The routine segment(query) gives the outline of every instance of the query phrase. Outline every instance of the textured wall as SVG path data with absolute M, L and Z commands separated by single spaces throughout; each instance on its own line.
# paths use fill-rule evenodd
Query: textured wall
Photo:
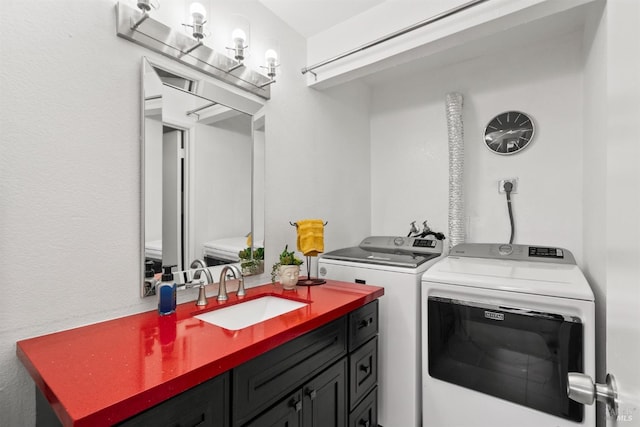
M 3 0 L 0 5 L 0 268 L 4 291 L 0 303 L 0 426 L 34 425 L 34 384 L 15 356 L 15 342 L 21 339 L 154 308 L 154 301 L 139 299 L 140 257 L 140 158 L 139 141 L 141 56 L 158 56 L 116 36 L 114 0 L 77 0 L 28 2 Z M 307 216 L 322 216 L 330 220 L 327 247 L 338 247 L 350 244 L 369 232 L 368 89 L 355 85 L 337 92 L 321 93 L 308 89 L 298 71 L 305 58 L 304 40 L 255 2 L 242 2 L 241 6 L 254 24 L 253 37 L 272 35 L 282 40 L 283 65 L 266 110 L 266 217 L 267 263 L 271 263 L 285 242 L 295 243 L 295 234 L 288 221 Z M 231 12 L 236 2 L 219 2 L 219 14 Z M 283 157 L 296 167 L 283 167 L 279 159 Z M 179 301 L 195 296 L 179 295 Z
M 498 193 L 498 179 L 519 177 L 518 193 L 512 195 L 516 231 L 514 243 L 553 245 L 569 248 L 580 260 L 582 251 L 582 79 L 581 34 L 574 33 L 564 37 L 537 43 L 510 53 L 506 62 L 502 53 L 480 56 L 462 63 L 434 69 L 423 75 L 414 75 L 376 86 L 373 94 L 372 119 L 372 233 L 397 234 L 407 233 L 409 221 L 427 219 L 434 229 L 447 233 L 447 194 L 441 188 L 446 188 L 448 176 L 448 154 L 445 94 L 456 90 L 464 95 L 463 117 L 465 145 L 464 199 L 468 242 L 509 242 L 510 229 L 505 196 Z M 521 152 L 510 156 L 498 156 L 484 147 L 483 134 L 486 123 L 499 113 L 512 109 L 527 112 L 533 117 L 537 127 L 533 142 Z M 396 129 L 402 129 L 402 137 L 398 138 Z

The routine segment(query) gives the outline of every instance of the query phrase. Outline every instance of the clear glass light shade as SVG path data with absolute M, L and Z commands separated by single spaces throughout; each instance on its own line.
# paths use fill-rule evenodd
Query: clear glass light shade
M 278 56 L 277 52 L 273 49 L 268 49 L 265 53 L 265 58 L 267 65 L 272 65 L 270 66 L 276 65 L 277 60 Z
M 200 23 L 206 19 L 206 17 L 207 13 L 205 8 L 202 4 L 198 2 L 193 2 L 195 3 L 191 3 L 189 10 L 190 15 L 193 17 L 194 21 L 201 21 L 198 23 Z
M 232 40 L 235 46 L 238 47 L 242 47 L 247 39 L 246 34 L 242 29 L 238 28 L 237 28 L 233 30 L 232 35 Z
M 150 11 L 152 5 L 150 0 L 138 0 L 137 3 L 137 7 L 141 10 L 146 11 Z

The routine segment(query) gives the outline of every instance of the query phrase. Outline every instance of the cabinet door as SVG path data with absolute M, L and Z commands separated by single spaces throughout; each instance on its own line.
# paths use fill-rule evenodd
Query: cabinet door
M 348 427 L 378 427 L 377 412 L 377 388 L 374 388 L 363 400 L 350 415 Z
M 301 391 L 297 391 L 286 398 L 243 427 L 302 427 L 302 412 L 303 404 Z
M 164 427 L 229 427 L 230 389 L 230 376 L 228 372 L 193 388 L 119 424 L 119 427 Z
M 343 359 L 303 386 L 303 413 L 304 427 L 346 427 L 347 416 L 346 399 L 346 379 L 347 361 L 344 357 Z
M 344 356 L 347 350 L 346 327 L 346 317 L 339 319 L 312 331 L 280 346 L 241 365 L 233 370 L 233 422 L 235 426 L 243 425 L 257 415 L 266 410 L 273 404 L 279 401 Z
M 358 403 L 368 394 L 377 383 L 378 370 L 377 365 L 377 337 L 376 337 L 349 355 L 350 387 L 350 409 L 353 410 Z M 397 368 L 402 370 L 402 367 Z

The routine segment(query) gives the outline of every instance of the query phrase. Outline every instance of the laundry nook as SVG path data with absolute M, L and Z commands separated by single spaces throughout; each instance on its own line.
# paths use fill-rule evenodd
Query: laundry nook
M 15 427 L 193 427 L 640 427 L 640 142 L 636 128 L 640 115 L 640 0 L 152 0 L 32 1 L 0 0 L 0 236 L 0 266 L 5 284 L 0 311 L 0 426 Z

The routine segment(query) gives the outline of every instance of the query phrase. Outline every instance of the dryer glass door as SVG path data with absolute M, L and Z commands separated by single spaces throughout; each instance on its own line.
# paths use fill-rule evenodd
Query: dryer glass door
M 568 399 L 566 389 L 567 372 L 583 372 L 582 348 L 583 344 L 582 324 L 579 319 L 553 314 L 436 297 L 428 297 L 428 367 L 430 376 L 564 418 L 580 422 L 583 418 L 583 406 Z

